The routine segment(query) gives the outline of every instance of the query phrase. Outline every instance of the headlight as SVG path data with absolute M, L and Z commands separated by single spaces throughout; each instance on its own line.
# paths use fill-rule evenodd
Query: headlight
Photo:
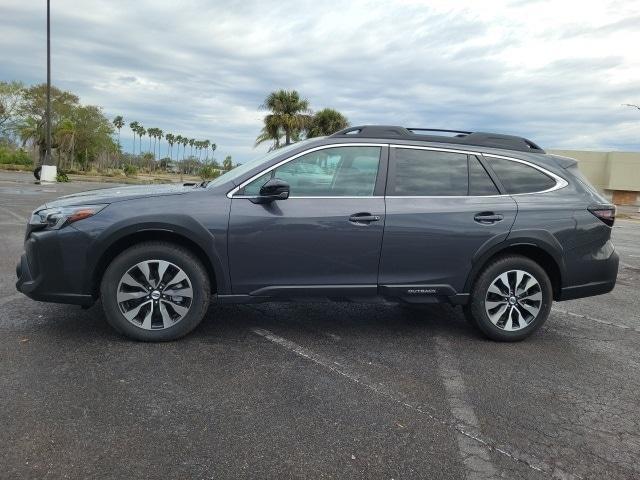
M 34 225 L 44 226 L 56 230 L 72 223 L 92 216 L 104 209 L 107 205 L 84 205 L 78 206 L 56 207 L 37 211 L 32 214 L 29 224 Z

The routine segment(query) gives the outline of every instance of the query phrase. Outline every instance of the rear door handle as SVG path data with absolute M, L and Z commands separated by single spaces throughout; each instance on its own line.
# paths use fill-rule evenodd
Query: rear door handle
M 366 224 L 373 222 L 378 221 L 382 218 L 377 215 L 372 215 L 369 213 L 357 213 L 349 216 L 349 221 L 353 223 Z
M 492 212 L 483 212 L 475 215 L 474 220 L 479 223 L 490 224 L 495 223 L 501 221 L 504 217 L 500 214 L 495 214 Z

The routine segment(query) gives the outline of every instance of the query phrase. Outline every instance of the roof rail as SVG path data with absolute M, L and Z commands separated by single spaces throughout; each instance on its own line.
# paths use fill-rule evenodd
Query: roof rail
M 364 125 L 345 128 L 335 133 L 330 137 L 346 137 L 355 136 L 365 138 L 394 139 L 400 139 L 479 146 L 486 147 L 538 153 L 546 153 L 543 149 L 532 141 L 522 137 L 493 133 L 424 128 L 407 128 L 399 126 L 369 125 Z M 455 133 L 455 136 L 438 135 L 437 133 Z M 436 134 L 416 133 L 417 132 L 436 132 Z

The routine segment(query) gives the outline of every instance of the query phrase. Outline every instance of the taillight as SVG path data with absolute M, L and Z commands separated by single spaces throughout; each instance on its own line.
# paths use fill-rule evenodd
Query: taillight
M 616 207 L 613 205 L 593 205 L 587 208 L 592 214 L 598 218 L 607 225 L 611 227 L 614 224 L 616 212 Z

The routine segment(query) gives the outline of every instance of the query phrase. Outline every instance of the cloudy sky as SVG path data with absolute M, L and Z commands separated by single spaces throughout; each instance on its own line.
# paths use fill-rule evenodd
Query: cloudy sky
M 190 137 L 210 139 L 218 144 L 217 158 L 232 154 L 235 161 L 243 162 L 264 150 L 252 148 L 264 114 L 258 108 L 269 91 L 280 88 L 297 89 L 315 108 L 334 107 L 346 114 L 352 124 L 375 123 L 505 132 L 527 136 L 547 148 L 640 150 L 640 111 L 620 105 L 624 103 L 640 103 L 640 0 L 556 1 L 517 0 L 511 1 L 388 0 L 379 2 L 267 1 L 186 1 L 146 0 L 130 1 L 54 0 L 52 4 L 52 56 L 54 84 L 79 95 L 83 103 L 101 105 L 109 118 L 122 113 L 127 123 L 133 120 Z M 45 1 L 0 0 L 0 80 L 20 80 L 32 84 L 45 80 Z M 123 147 L 131 149 L 131 134 L 128 127 L 122 130 Z

